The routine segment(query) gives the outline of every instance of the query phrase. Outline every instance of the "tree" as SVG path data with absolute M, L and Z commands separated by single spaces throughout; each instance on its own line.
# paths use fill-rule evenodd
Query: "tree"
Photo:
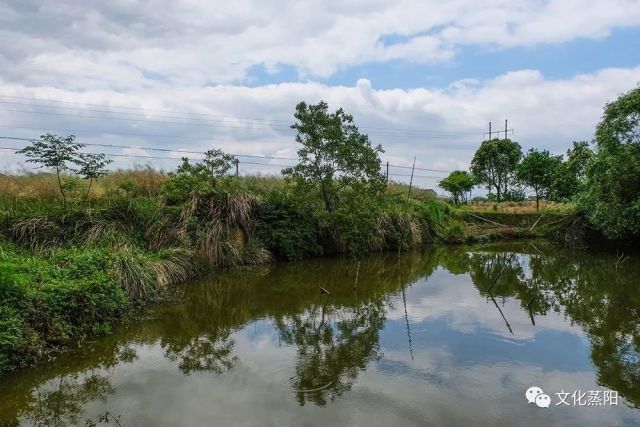
M 326 102 L 322 101 L 315 105 L 309 105 L 304 102 L 298 103 L 294 116 L 298 121 L 290 127 L 297 131 L 296 142 L 303 145 L 297 153 L 300 160 L 297 165 L 282 170 L 284 176 L 295 181 L 303 189 L 317 189 L 320 193 L 327 213 L 331 216 L 335 210 L 342 192 L 347 188 L 357 186 L 363 191 L 376 193 L 384 189 L 385 179 L 381 173 L 379 153 L 384 152 L 381 146 L 372 146 L 367 135 L 360 133 L 354 124 L 352 116 L 344 112 L 341 108 L 331 113 Z
M 540 151 L 531 148 L 518 165 L 516 173 L 518 180 L 525 185 L 533 189 L 536 199 L 536 210 L 539 210 L 539 201 L 541 197 L 546 197 L 551 188 L 556 171 L 562 163 L 562 156 L 553 156 L 546 150 Z
M 451 174 L 439 182 L 439 187 L 451 193 L 454 199 L 454 203 L 457 204 L 466 200 L 465 195 L 467 193 L 474 187 L 475 183 L 474 176 L 465 171 L 456 170 L 450 173 Z
M 593 153 L 587 141 L 574 141 L 572 147 L 566 152 L 566 160 L 559 165 L 555 172 L 552 185 L 548 197 L 553 200 L 562 201 L 567 201 L 572 199 L 584 190 L 586 169 L 593 156 Z
M 232 167 L 235 163 L 237 161 L 233 155 L 227 154 L 219 149 L 213 149 L 207 151 L 203 160 L 203 163 L 209 172 L 211 181 L 212 190 L 215 190 L 218 178 L 226 174 Z
M 592 224 L 610 238 L 632 238 L 640 235 L 640 86 L 620 96 L 616 101 L 607 104 L 601 121 L 596 128 L 596 152 L 586 171 L 587 182 L 581 204 Z
M 202 162 L 191 163 L 188 158 L 182 157 L 182 163 L 177 169 L 175 173 L 170 173 L 165 189 L 167 196 L 172 200 L 182 200 L 184 196 L 195 191 L 198 192 L 216 191 L 220 178 L 226 174 L 232 167 L 236 161 L 234 156 L 225 153 L 219 149 L 214 149 L 206 152 Z
M 84 199 L 83 200 L 83 206 L 86 205 L 93 180 L 96 180 L 108 173 L 108 169 L 105 169 L 108 164 L 112 163 L 112 160 L 105 158 L 105 154 L 89 153 L 79 154 L 77 162 L 79 167 L 76 172 L 84 179 L 88 179 L 89 181 Z
M 495 189 L 498 203 L 501 201 L 501 195 L 508 190 L 508 186 L 513 179 L 517 165 L 522 156 L 521 146 L 518 143 L 509 139 L 491 139 L 483 142 L 476 152 L 471 164 L 471 171 L 476 178 L 477 182 L 485 184 L 489 190 Z
M 62 184 L 61 173 L 67 170 L 71 170 L 70 163 L 79 163 L 79 151 L 85 145 L 75 142 L 75 136 L 71 135 L 64 137 L 48 133 L 43 135 L 37 140 L 32 140 L 30 145 L 16 152 L 27 157 L 27 162 L 39 164 L 39 169 L 44 167 L 54 169 L 57 179 L 58 186 L 62 199 L 64 212 L 67 208 L 67 204 L 66 195 Z

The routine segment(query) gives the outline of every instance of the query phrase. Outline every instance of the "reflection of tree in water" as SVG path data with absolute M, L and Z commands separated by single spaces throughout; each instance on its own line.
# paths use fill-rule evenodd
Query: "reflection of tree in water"
M 546 282 L 554 300 L 574 322 L 578 323 L 589 335 L 592 346 L 591 358 L 598 369 L 598 380 L 601 384 L 617 391 L 636 407 L 640 407 L 640 288 L 637 281 L 640 276 L 640 264 L 629 262 L 622 267 L 617 268 L 614 256 L 593 256 L 569 257 L 562 255 L 532 263 L 534 271 Z
M 75 374 L 61 377 L 37 388 L 34 392 L 34 398 L 25 409 L 23 415 L 32 423 L 37 426 L 65 426 L 78 423 L 80 417 L 84 412 L 84 406 L 89 402 L 100 399 L 104 399 L 108 394 L 112 394 L 114 390 L 107 376 L 94 373 L 89 373 L 81 375 Z
M 369 363 L 379 357 L 379 332 L 385 323 L 383 299 L 378 299 L 364 304 L 356 308 L 342 308 L 330 309 L 327 305 L 315 306 L 303 314 L 277 318 L 276 323 L 281 340 L 297 347 L 296 375 L 290 380 L 300 406 L 309 401 L 321 406 L 326 405 L 328 399 L 332 400 L 350 389 L 360 372 L 364 371 Z
M 119 363 L 129 363 L 137 358 L 135 351 L 128 347 L 117 347 L 115 352 L 112 356 L 107 358 L 100 364 L 83 372 L 74 372 L 60 375 L 55 378 L 40 384 L 31 391 L 31 395 L 26 403 L 18 412 L 19 417 L 23 417 L 32 424 L 38 426 L 65 426 L 78 423 L 83 418 L 85 405 L 90 402 L 98 400 L 105 400 L 107 396 L 115 392 L 110 379 L 112 367 Z
M 85 403 L 108 396 L 112 392 L 105 369 L 135 357 L 135 353 L 119 350 L 122 342 L 160 343 L 167 357 L 178 362 L 179 369 L 186 374 L 201 370 L 220 373 L 230 369 L 236 362 L 231 334 L 253 319 L 273 318 L 282 341 L 297 347 L 295 371 L 291 384 L 300 405 L 310 401 L 320 406 L 348 391 L 368 364 L 380 356 L 379 333 L 385 321 L 385 311 L 388 295 L 399 293 L 402 287 L 430 274 L 439 265 L 456 274 L 469 273 L 479 292 L 489 298 L 488 288 L 498 304 L 507 298 L 516 298 L 524 310 L 531 308 L 532 316 L 545 315 L 551 310 L 563 313 L 587 332 L 592 342 L 592 356 L 600 384 L 617 391 L 634 405 L 640 406 L 640 292 L 640 263 L 630 260 L 615 269 L 615 257 L 558 251 L 540 246 L 542 253 L 526 244 L 509 253 L 501 246 L 431 248 L 426 254 L 382 254 L 363 258 L 357 290 L 353 286 L 355 266 L 352 260 L 320 260 L 273 267 L 269 272 L 230 272 L 200 284 L 190 284 L 183 304 L 171 305 L 157 320 L 145 322 L 125 336 L 105 339 L 95 359 L 83 361 L 79 366 L 66 366 L 62 360 L 55 374 L 15 385 L 25 389 L 13 394 L 20 397 L 20 402 L 0 403 L 0 410 L 7 409 L 37 425 L 67 425 L 81 420 Z M 322 296 L 318 286 L 328 288 L 332 295 Z M 91 378 L 93 370 L 99 370 L 98 378 Z
M 459 267 L 466 259 L 473 282 L 481 294 L 486 294 L 498 272 L 504 267 L 504 271 L 491 290 L 492 294 L 500 298 L 512 297 L 518 299 L 523 308 L 528 308 L 537 315 L 545 315 L 551 310 L 561 313 L 582 327 L 589 336 L 592 348 L 591 357 L 597 369 L 597 379 L 600 384 L 617 391 L 636 407 L 640 407 L 640 287 L 637 282 L 640 275 L 640 264 L 636 261 L 628 261 L 621 266 L 616 264 L 616 258 L 606 254 L 570 253 L 566 251 L 548 250 L 541 252 L 537 250 L 527 255 L 520 254 L 512 258 L 504 252 L 476 251 L 464 256 L 464 251 L 447 253 L 449 257 L 458 255 L 454 263 Z
M 165 356 L 172 361 L 179 361 L 178 366 L 181 372 L 187 375 L 195 371 L 207 371 L 221 374 L 232 368 L 239 358 L 232 354 L 234 344 L 233 340 L 229 338 L 229 332 L 219 332 L 218 334 L 212 335 L 209 334 L 199 335 L 182 342 L 167 342 L 163 345 L 165 352 Z

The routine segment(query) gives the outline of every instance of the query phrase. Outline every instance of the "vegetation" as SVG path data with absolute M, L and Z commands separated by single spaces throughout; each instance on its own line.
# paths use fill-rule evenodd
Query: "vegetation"
M 325 102 L 314 105 L 298 104 L 295 114 L 300 163 L 283 171 L 287 179 L 228 176 L 236 160 L 218 149 L 207 152 L 203 161 L 192 163 L 186 157 L 176 171 L 167 174 L 148 168 L 107 173 L 108 160 L 103 155 L 82 152 L 83 145 L 68 137 L 46 134 L 21 151 L 29 161 L 52 172 L 0 177 L 0 372 L 45 356 L 58 347 L 91 335 L 109 332 L 110 324 L 138 304 L 163 297 L 170 285 L 187 280 L 207 270 L 262 265 L 277 259 L 292 260 L 331 254 L 348 254 L 354 258 L 371 251 L 404 250 L 433 241 L 462 242 L 474 237 L 485 239 L 530 235 L 532 229 L 547 224 L 538 216 L 527 218 L 520 234 L 512 227 L 480 232 L 477 215 L 454 208 L 420 189 L 409 193 L 407 186 L 387 181 L 380 172 L 380 147 L 374 147 L 342 109 L 331 112 Z M 565 161 L 544 151 L 530 150 L 523 160 L 519 144 L 509 139 L 484 141 L 472 160 L 471 173 L 455 171 L 440 184 L 453 193 L 455 203 L 466 201 L 465 194 L 476 182 L 495 190 L 497 201 L 518 199 L 522 183 L 536 191 L 536 210 L 542 198 L 574 202 L 596 228 L 612 238 L 637 238 L 640 231 L 640 89 L 635 89 L 608 106 L 596 133 L 596 150 L 592 153 L 586 142 L 575 142 Z M 496 215 L 503 213 L 512 201 L 493 207 Z M 527 203 L 519 203 L 512 210 L 517 213 Z
M 536 210 L 539 210 L 539 202 L 542 197 L 546 197 L 550 191 L 558 168 L 562 162 L 561 156 L 553 156 L 546 150 L 540 151 L 531 148 L 528 152 L 517 166 L 516 176 L 521 183 L 533 189 L 535 194 L 536 206 Z
M 484 141 L 476 152 L 471 163 L 471 170 L 476 178 L 478 183 L 486 185 L 489 190 L 495 189 L 498 204 L 502 200 L 501 196 L 508 192 L 509 185 L 515 181 L 515 174 L 518 163 L 522 157 L 522 151 L 520 145 L 516 142 L 509 139 L 491 139 L 493 140 Z
M 587 183 L 581 205 L 586 212 L 591 223 L 610 238 L 632 238 L 640 236 L 640 87 L 636 87 L 614 102 L 607 104 L 603 117 L 596 130 L 596 152 L 586 168 Z
M 75 136 L 71 135 L 64 137 L 51 134 L 45 134 L 38 140 L 32 141 L 31 145 L 17 152 L 27 157 L 27 162 L 33 163 L 37 164 L 39 168 L 50 168 L 54 170 L 56 175 L 58 186 L 61 196 L 64 210 L 66 211 L 67 205 L 66 206 L 67 198 L 62 181 L 61 176 L 63 172 L 71 169 L 70 164 L 79 163 L 80 157 L 79 151 L 84 145 L 75 142 Z
M 282 174 L 295 182 L 299 190 L 318 192 L 328 214 L 332 215 L 339 205 L 348 201 L 348 197 L 342 197 L 343 193 L 349 191 L 360 194 L 364 192 L 374 196 L 378 195 L 384 187 L 385 180 L 380 170 L 381 166 L 379 155 L 383 151 L 381 146 L 372 147 L 367 135 L 361 134 L 353 123 L 353 118 L 340 109 L 333 113 L 329 112 L 327 103 L 322 101 L 316 105 L 308 105 L 302 102 L 297 105 L 295 116 L 297 121 L 291 128 L 297 130 L 296 141 L 303 146 L 298 151 L 299 162 L 296 166 L 284 169 Z
M 32 362 L 73 341 L 109 331 L 111 323 L 136 306 L 163 297 L 170 286 L 208 270 L 266 264 L 275 259 L 299 259 L 318 255 L 347 253 L 355 257 L 368 251 L 403 250 L 440 238 L 461 237 L 465 233 L 448 206 L 416 189 L 407 199 L 408 187 L 386 181 L 380 172 L 380 147 L 373 147 L 365 135 L 360 134 L 351 117 L 343 111 L 329 112 L 326 103 L 315 105 L 298 104 L 296 114 L 301 163 L 285 172 L 289 179 L 228 176 L 236 159 L 218 150 L 211 150 L 200 163 L 185 159 L 175 172 L 167 174 L 147 168 L 106 173 L 107 160 L 101 155 L 84 153 L 74 138 L 45 135 L 20 152 L 54 172 L 12 176 L 0 175 L 0 308 L 0 372 Z
M 494 200 L 492 190 L 496 191 L 495 201 L 524 201 L 524 193 L 518 186 L 528 187 L 533 190 L 538 211 L 541 198 L 556 202 L 570 202 L 575 208 L 575 213 L 586 217 L 589 225 L 610 240 L 632 240 L 640 238 L 640 87 L 636 87 L 613 102 L 606 105 L 603 117 L 596 129 L 595 150 L 591 150 L 587 141 L 575 141 L 564 158 L 533 148 L 522 158 L 520 146 L 509 139 L 484 141 L 475 154 L 471 164 L 471 170 L 477 182 L 486 185 L 489 190 L 488 200 Z M 454 194 L 454 201 L 458 201 L 455 193 L 457 189 L 450 184 L 450 176 L 441 183 L 441 187 Z M 494 204 L 494 210 L 498 210 L 498 206 Z
M 457 170 L 450 173 L 451 174 L 439 182 L 439 187 L 452 194 L 454 203 L 457 204 L 462 202 L 466 202 L 466 194 L 470 192 L 475 185 L 475 177 L 469 173 L 470 172 Z
M 551 187 L 548 197 L 550 200 L 561 201 L 570 201 L 585 190 L 586 176 L 586 168 L 593 156 L 592 152 L 587 141 L 574 141 L 572 147 L 566 152 L 566 161 L 562 161 L 555 170 Z

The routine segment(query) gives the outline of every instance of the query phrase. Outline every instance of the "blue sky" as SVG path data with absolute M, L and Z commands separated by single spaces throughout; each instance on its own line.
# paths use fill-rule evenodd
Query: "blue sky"
M 511 48 L 504 48 L 485 46 L 464 47 L 458 50 L 455 59 L 446 63 L 422 64 L 404 60 L 394 60 L 382 63 L 369 63 L 340 69 L 330 76 L 316 80 L 329 85 L 353 86 L 360 78 L 367 78 L 377 89 L 410 89 L 423 87 L 444 88 L 456 81 L 464 79 L 488 79 L 514 70 L 529 69 L 539 70 L 547 79 L 567 79 L 579 74 L 591 73 L 604 68 L 628 68 L 636 66 L 640 63 L 640 26 L 614 30 L 606 37 L 595 39 L 581 38 L 557 44 L 548 43 L 531 46 Z M 249 86 L 257 86 L 304 80 L 293 66 L 279 65 L 275 71 L 269 72 L 261 65 L 256 65 L 248 71 L 245 82 Z M 392 45 L 407 37 L 381 36 L 384 45 Z

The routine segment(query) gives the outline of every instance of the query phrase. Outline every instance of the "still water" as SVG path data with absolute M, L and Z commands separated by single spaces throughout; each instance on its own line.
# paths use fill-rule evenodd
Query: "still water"
M 540 241 L 505 245 L 433 247 L 420 252 L 379 254 L 361 258 L 359 267 L 353 259 L 324 259 L 276 265 L 261 270 L 227 272 L 181 287 L 179 303 L 156 307 L 146 319 L 115 329 L 111 335 L 86 344 L 51 363 L 0 378 L 0 425 L 244 426 L 296 426 L 523 425 L 640 425 L 640 258 L 565 251 Z M 532 386 L 540 387 L 549 397 L 548 409 L 526 401 L 525 391 Z

